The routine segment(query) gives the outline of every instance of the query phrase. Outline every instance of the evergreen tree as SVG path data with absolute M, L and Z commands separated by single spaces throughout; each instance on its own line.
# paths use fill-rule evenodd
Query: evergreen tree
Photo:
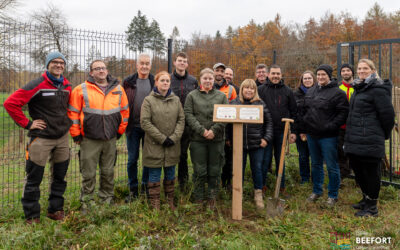
M 165 38 L 163 34 L 160 29 L 159 25 L 157 21 L 153 20 L 149 28 L 150 32 L 150 41 L 147 45 L 146 48 L 152 49 L 155 53 L 159 54 L 165 51 Z
M 130 50 L 135 51 L 143 52 L 144 49 L 148 47 L 151 41 L 151 32 L 148 20 L 146 16 L 142 14 L 140 10 L 138 10 L 138 14 L 134 17 L 129 25 L 127 30 L 126 33 L 128 35 L 127 40 L 127 45 Z

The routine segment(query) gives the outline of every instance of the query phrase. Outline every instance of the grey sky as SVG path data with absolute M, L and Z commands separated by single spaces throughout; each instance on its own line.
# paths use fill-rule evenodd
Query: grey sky
M 133 0 L 21 0 L 22 4 L 17 9 L 19 16 L 25 16 L 33 11 L 45 8 L 47 3 L 52 3 L 64 12 L 71 27 L 92 30 L 98 30 L 119 33 L 123 33 L 139 9 L 150 19 L 158 20 L 162 31 L 167 37 L 171 34 L 173 27 L 177 26 L 183 38 L 190 39 L 192 33 L 197 32 L 214 35 L 218 29 L 223 35 L 230 24 L 234 28 L 248 24 L 250 19 L 254 19 L 256 23 L 262 23 L 273 19 L 278 12 L 281 16 L 283 23 L 290 24 L 298 23 L 303 24 L 311 17 L 318 19 L 328 11 L 334 13 L 349 12 L 360 20 L 364 18 L 366 13 L 373 5 L 376 0 L 335 0 L 325 1 L 321 0 L 297 1 L 283 0 L 273 1 L 249 0 L 245 1 L 231 0 L 221 0 L 217 1 L 203 0 L 146 0 L 140 1 Z M 378 2 L 385 12 L 392 12 L 400 10 L 400 0 L 379 0 Z

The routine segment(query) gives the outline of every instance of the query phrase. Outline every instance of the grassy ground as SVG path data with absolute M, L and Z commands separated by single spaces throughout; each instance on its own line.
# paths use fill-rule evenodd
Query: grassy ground
M 346 179 L 340 193 L 340 199 L 336 207 L 328 208 L 323 205 L 327 196 L 315 203 L 308 203 L 304 201 L 311 192 L 311 184 L 300 185 L 296 156 L 287 158 L 287 188 L 291 198 L 287 200 L 284 215 L 278 218 L 267 218 L 266 211 L 257 211 L 253 203 L 251 175 L 248 167 L 245 176 L 243 210 L 243 221 L 235 221 L 231 219 L 231 201 L 230 192 L 221 190 L 216 212 L 212 211 L 190 202 L 190 191 L 184 195 L 176 191 L 177 211 L 172 212 L 164 204 L 160 212 L 151 210 L 143 197 L 131 204 L 124 204 L 123 199 L 128 191 L 123 181 L 116 185 L 117 204 L 113 206 L 100 205 L 87 216 L 83 216 L 79 211 L 78 192 L 69 193 L 66 201 L 65 208 L 68 215 L 65 221 L 61 223 L 52 221 L 45 217 L 46 200 L 42 199 L 42 224 L 30 226 L 25 225 L 20 204 L 13 208 L 4 208 L 0 215 L 0 248 L 11 249 L 25 248 L 34 249 L 54 248 L 85 249 L 102 248 L 113 249 L 128 248 L 151 249 L 188 248 L 201 249 L 205 248 L 218 249 L 328 249 L 336 246 L 333 233 L 347 233 L 352 248 L 361 247 L 355 243 L 357 236 L 391 237 L 391 245 L 376 245 L 400 250 L 400 224 L 398 208 L 400 204 L 399 191 L 391 187 L 383 187 L 379 207 L 381 215 L 377 218 L 357 218 L 353 216 L 354 212 L 350 205 L 360 199 L 360 193 L 354 184 L 354 180 Z M 270 184 L 267 196 L 272 196 L 274 178 L 271 174 L 268 179 Z

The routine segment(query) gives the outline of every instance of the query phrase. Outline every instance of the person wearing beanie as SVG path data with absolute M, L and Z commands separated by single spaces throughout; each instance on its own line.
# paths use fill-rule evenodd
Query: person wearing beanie
M 323 64 L 319 66 L 316 71 L 317 72 L 323 70 L 321 71 L 325 71 L 325 72 L 328 76 L 330 81 L 332 78 L 332 74 L 333 70 L 331 66 L 326 64 Z
M 63 196 L 66 188 L 65 176 L 68 169 L 70 153 L 68 139 L 68 132 L 72 122 L 67 115 L 68 103 L 71 91 L 71 85 L 63 75 L 66 59 L 60 52 L 52 52 L 47 55 L 45 66 L 47 70 L 38 78 L 31 81 L 8 97 L 4 103 L 4 107 L 15 122 L 20 126 L 28 130 L 30 139 L 26 149 L 26 176 L 22 198 L 22 204 L 27 224 L 40 223 L 40 203 L 39 205 L 40 191 L 39 187 L 43 178 L 45 165 L 49 156 L 52 160 L 53 171 L 50 182 L 50 193 L 47 217 L 54 220 L 64 220 L 64 214 L 63 208 L 64 202 Z M 32 120 L 29 120 L 23 112 L 21 107 L 28 104 L 29 114 Z
M 317 80 L 318 84 L 312 87 L 307 91 L 303 112 L 303 116 L 304 128 L 306 128 L 307 140 L 311 157 L 313 190 L 307 201 L 314 202 L 323 195 L 324 172 L 323 163 L 326 162 L 329 180 L 328 191 L 328 198 L 326 205 L 330 207 L 334 206 L 338 200 L 338 193 L 340 182 L 340 172 L 337 157 L 337 141 L 340 128 L 346 121 L 349 105 L 345 93 L 338 88 L 336 79 L 332 79 L 332 67 L 324 64 L 317 68 Z
M 350 168 L 348 159 L 345 155 L 343 148 L 344 142 L 344 138 L 346 130 L 346 124 L 341 126 L 339 131 L 338 144 L 338 161 L 340 169 L 341 182 L 345 178 L 349 178 L 351 173 L 351 169 Z M 342 65 L 340 69 L 340 73 L 342 80 L 338 88 L 343 91 L 346 95 L 348 101 L 350 102 L 350 99 L 354 91 L 352 84 L 353 82 L 354 70 L 352 66 L 346 63 Z

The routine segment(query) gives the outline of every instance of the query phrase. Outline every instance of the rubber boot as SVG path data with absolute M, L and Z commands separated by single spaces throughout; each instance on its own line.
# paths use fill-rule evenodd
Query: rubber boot
M 153 183 L 149 182 L 148 181 L 147 188 L 148 194 L 148 198 L 153 209 L 160 210 L 160 182 Z
M 164 190 L 165 196 L 171 210 L 174 211 L 176 208 L 174 204 L 174 199 L 175 183 L 175 179 L 173 180 L 164 180 L 163 184 L 164 186 Z
M 264 204 L 263 200 L 262 189 L 255 189 L 254 192 L 254 198 L 257 209 L 264 209 Z

